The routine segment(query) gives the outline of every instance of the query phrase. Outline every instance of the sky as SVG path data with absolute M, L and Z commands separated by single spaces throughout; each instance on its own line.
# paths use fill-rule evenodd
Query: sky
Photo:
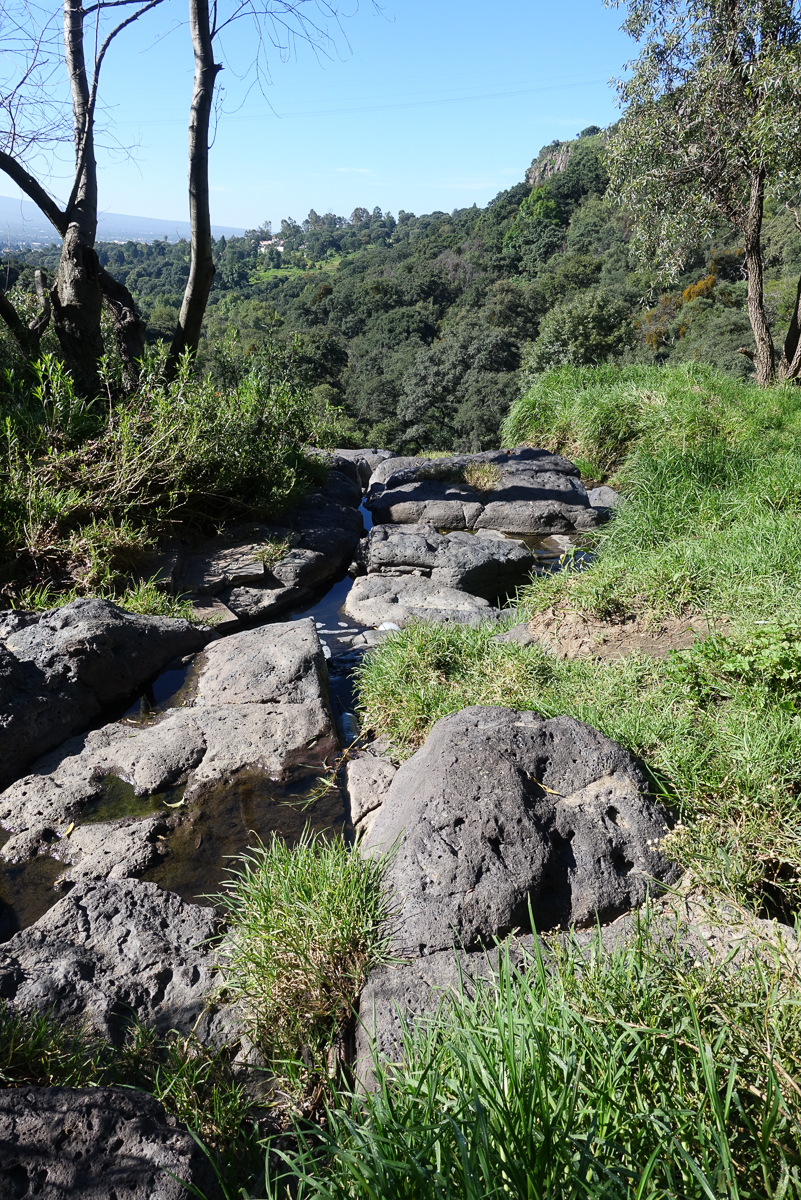
M 387 0 L 378 12 L 370 0 L 345 0 L 341 29 L 323 54 L 299 40 L 287 55 L 265 46 L 270 81 L 261 90 L 249 71 L 257 46 L 253 25 L 243 19 L 224 32 L 220 48 L 223 65 L 215 137 L 210 156 L 212 221 L 248 229 L 287 217 L 302 220 L 312 208 L 348 216 L 356 206 L 422 213 L 484 203 L 519 180 L 543 144 L 575 137 L 582 128 L 613 122 L 619 113 L 609 81 L 635 53 L 632 43 L 619 29 L 623 11 L 605 8 L 600 0 L 573 0 L 568 4 L 524 0 Z M 170 0 L 119 36 L 106 57 L 100 87 L 106 128 L 99 140 L 112 149 L 99 152 L 101 210 L 177 220 L 187 218 L 187 121 L 194 63 L 182 3 Z M 67 172 L 56 168 L 50 179 L 51 190 L 63 197 Z M 16 195 L 13 185 L 2 180 L 0 194 Z M 304 9 L 314 16 L 315 0 L 305 0 Z

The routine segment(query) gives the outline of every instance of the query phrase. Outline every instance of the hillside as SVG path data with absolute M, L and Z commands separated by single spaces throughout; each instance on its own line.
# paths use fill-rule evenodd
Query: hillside
M 217 274 L 207 315 L 203 363 L 212 362 L 211 346 L 234 330 L 244 350 L 271 334 L 284 342 L 300 334 L 299 354 L 320 397 L 342 406 L 350 420 L 354 444 L 378 444 L 414 452 L 421 447 L 473 451 L 497 444 L 500 422 L 533 373 L 556 363 L 592 364 L 603 361 L 663 363 L 697 359 L 744 379 L 751 373 L 750 360 L 738 350 L 752 346 L 739 248 L 727 232 L 701 247 L 668 293 L 630 259 L 627 215 L 604 204 L 603 134 L 593 125 L 575 140 L 544 146 L 521 181 L 485 206 L 417 216 L 402 209 L 397 215 L 359 208 L 348 218 L 311 211 L 303 223 L 286 219 L 272 243 L 270 226 L 216 243 Z M 171 336 L 189 267 L 188 242 L 99 244 L 101 262 L 131 289 L 147 318 L 152 339 Z M 775 338 L 780 345 L 801 268 L 801 238 L 789 213 L 769 209 L 765 229 L 766 289 Z M 9 277 L 30 286 L 34 266 L 56 267 L 58 251 L 54 248 L 13 256 Z

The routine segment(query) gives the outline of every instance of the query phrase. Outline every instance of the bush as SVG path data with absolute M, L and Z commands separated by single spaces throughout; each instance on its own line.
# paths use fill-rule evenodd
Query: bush
M 179 523 L 210 531 L 219 523 L 234 518 L 270 518 L 295 501 L 312 482 L 321 478 L 322 468 L 308 451 L 337 441 L 337 413 L 311 394 L 295 376 L 293 362 L 268 345 L 253 356 L 230 384 L 217 383 L 208 375 L 193 377 L 188 360 L 175 381 L 166 380 L 164 348 L 159 348 L 145 364 L 137 393 L 122 405 L 76 400 L 71 378 L 54 359 L 45 357 L 37 368 L 38 382 L 31 388 L 12 379 L 3 402 L 5 444 L 0 480 L 4 514 L 1 572 L 5 571 L 6 592 L 12 599 L 26 584 L 67 593 L 77 588 L 82 594 L 124 590 L 126 576 L 162 536 L 171 534 Z
M 577 366 L 601 364 L 621 354 L 634 343 L 634 328 L 630 318 L 629 304 L 600 289 L 588 289 L 552 308 L 543 319 L 538 337 L 524 358 L 523 367 L 539 373 L 566 364 Z

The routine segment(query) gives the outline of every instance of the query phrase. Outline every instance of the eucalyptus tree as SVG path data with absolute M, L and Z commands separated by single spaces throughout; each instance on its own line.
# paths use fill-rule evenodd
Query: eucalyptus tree
M 606 0 L 610 7 L 627 6 L 627 15 L 622 27 L 642 48 L 628 75 L 616 85 L 625 111 L 608 144 L 609 196 L 627 209 L 633 222 L 633 245 L 644 260 L 659 263 L 664 280 L 676 275 L 699 240 L 726 222 L 741 235 L 747 279 L 747 309 L 756 347 L 752 353 L 757 381 L 764 386 L 775 377 L 774 348 L 764 302 L 761 237 L 766 191 L 791 194 L 801 185 L 801 2 L 797 0 Z M 779 371 L 786 377 L 800 371 L 798 301 Z

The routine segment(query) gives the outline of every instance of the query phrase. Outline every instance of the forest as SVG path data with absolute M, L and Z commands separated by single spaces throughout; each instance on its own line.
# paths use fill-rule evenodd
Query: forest
M 269 339 L 287 352 L 318 398 L 344 410 L 349 441 L 413 453 L 422 448 L 473 452 L 498 445 L 500 425 L 512 402 L 543 369 L 562 364 L 666 364 L 695 359 L 743 380 L 751 376 L 753 339 L 747 315 L 743 248 L 729 225 L 701 243 L 666 291 L 633 254 L 628 213 L 606 201 L 605 132 L 592 125 L 572 141 L 552 143 L 541 150 L 521 180 L 485 205 L 423 215 L 358 208 L 348 217 L 310 212 L 302 223 L 286 218 L 276 232 L 267 223 L 242 237 L 214 242 L 215 273 L 199 356 L 200 367 L 213 370 L 222 343 L 241 357 Z M 129 289 L 146 320 L 150 342 L 172 338 L 189 270 L 190 243 L 97 244 L 100 263 Z M 767 196 L 763 232 L 766 310 L 779 345 L 792 311 L 801 263 L 801 238 L 793 212 Z M 6 284 L 31 292 L 37 267 L 55 274 L 61 246 L 13 254 L 4 265 Z

